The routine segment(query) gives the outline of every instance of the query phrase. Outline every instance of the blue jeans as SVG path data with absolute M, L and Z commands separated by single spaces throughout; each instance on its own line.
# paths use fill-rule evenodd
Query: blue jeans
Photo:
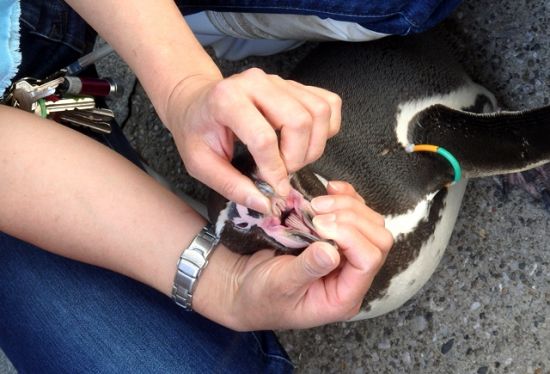
M 461 0 L 381 0 L 377 1 L 353 0 L 191 0 L 189 1 L 177 1 L 183 13 L 188 14 L 206 10 L 211 10 L 223 12 L 244 12 L 316 15 L 322 18 L 330 18 L 335 20 L 352 22 L 357 23 L 368 29 L 385 34 L 401 35 L 422 32 L 434 26 L 445 18 L 457 7 Z
M 368 29 L 381 33 L 399 35 L 422 32 L 432 27 L 441 21 L 457 7 L 461 0 L 386 0 L 374 1 L 352 0 L 197 0 L 185 1 L 177 0 L 178 6 L 185 15 L 207 10 L 240 12 L 302 14 L 358 23 Z M 96 34 L 80 17 L 61 0 L 22 0 L 22 34 L 23 62 L 18 77 L 24 76 L 28 72 L 37 77 L 45 76 L 59 68 L 67 65 L 91 50 Z
M 292 365 L 272 332 L 238 333 L 218 325 L 194 313 L 185 312 L 164 295 L 144 285 L 118 274 L 93 266 L 69 260 L 41 250 L 0 232 L 0 345 L 20 373 L 221 373 L 275 373 L 292 371 Z

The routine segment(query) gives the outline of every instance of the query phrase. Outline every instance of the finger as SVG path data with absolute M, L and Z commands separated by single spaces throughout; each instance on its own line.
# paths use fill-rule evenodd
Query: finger
M 286 81 L 279 77 L 274 77 L 278 84 L 284 87 L 285 91 L 294 96 L 308 112 L 312 119 L 309 143 L 304 161 L 301 165 L 297 165 L 295 170 L 320 158 L 325 148 L 326 142 L 329 136 L 331 113 L 331 106 L 324 98 L 319 96 L 305 86 L 293 81 Z M 284 137 L 281 139 L 286 141 L 290 140 L 288 147 L 291 149 L 297 145 L 292 144 L 294 139 L 291 137 Z M 283 127 L 283 135 L 285 135 Z
M 295 88 L 285 83 L 282 78 L 264 73 L 251 72 L 246 76 L 250 77 L 250 83 L 254 78 L 254 86 L 248 82 L 244 84 L 251 99 L 274 129 L 281 129 L 280 152 L 288 172 L 293 172 L 301 168 L 307 163 L 306 158 L 310 145 L 313 122 L 312 115 L 299 96 L 305 93 L 297 93 Z
M 357 216 L 365 217 L 366 219 L 379 226 L 384 226 L 384 217 L 356 199 L 357 198 L 347 195 L 325 195 L 319 196 L 311 200 L 311 204 L 314 210 L 317 214 L 321 214 L 333 212 L 337 210 L 353 210 Z
M 325 89 L 319 87 L 303 85 L 297 82 L 293 81 L 288 81 L 290 82 L 301 85 L 303 88 L 308 90 L 312 93 L 326 101 L 330 107 L 330 116 L 328 133 L 328 137 L 332 137 L 338 133 L 341 127 L 341 118 L 342 101 L 341 97 L 337 94 Z
M 253 104 L 248 98 L 244 97 L 238 100 L 234 100 L 235 106 L 238 110 L 228 108 L 222 118 L 219 119 L 222 124 L 227 127 L 246 145 L 256 164 L 263 180 L 273 187 L 277 194 L 283 196 L 287 196 L 290 190 L 290 186 L 286 167 L 279 150 L 278 139 L 274 129 L 258 109 Z
M 333 271 L 339 265 L 340 257 L 338 251 L 334 246 L 324 242 L 315 242 L 308 247 L 298 256 L 293 260 L 288 268 L 286 278 L 291 292 L 295 292 L 301 290 L 306 290 L 310 284 L 314 282 Z
M 362 299 L 368 290 L 375 276 L 381 267 L 385 259 L 385 254 L 381 251 L 356 230 L 353 226 L 341 224 L 334 222 L 325 222 L 314 217 L 314 223 L 323 236 L 329 237 L 337 242 L 342 254 L 346 260 L 337 277 L 334 282 L 339 301 L 344 304 Z
M 356 192 L 355 188 L 349 183 L 344 181 L 329 181 L 327 187 L 327 192 L 330 194 L 346 194 L 352 196 L 363 203 L 365 203 L 364 198 L 360 194 Z
M 393 244 L 393 237 L 390 232 L 380 225 L 375 223 L 371 220 L 367 219 L 364 215 L 358 214 L 352 210 L 347 209 L 345 210 L 336 210 L 331 213 L 318 216 L 323 218 L 328 221 L 334 221 L 341 225 L 346 225 L 354 227 L 360 234 L 366 238 L 379 249 L 386 254 L 390 250 Z
M 244 205 L 256 211 L 267 214 L 271 211 L 269 199 L 260 192 L 251 180 L 242 174 L 236 169 L 224 158 L 207 148 L 206 150 L 201 153 L 200 165 L 197 167 L 188 167 L 189 173 L 228 199 L 242 205 Z

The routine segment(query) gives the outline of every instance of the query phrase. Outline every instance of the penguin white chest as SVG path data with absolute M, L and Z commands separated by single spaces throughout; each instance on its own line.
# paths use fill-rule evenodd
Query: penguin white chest
M 449 188 L 443 203 L 443 207 L 434 231 L 421 247 L 416 258 L 401 272 L 397 274 L 392 278 L 386 291 L 378 298 L 370 301 L 367 308 L 360 312 L 353 320 L 357 320 L 376 317 L 394 310 L 403 304 L 422 288 L 436 269 L 444 253 L 450 238 L 459 212 L 462 199 L 467 184 L 465 180 Z M 428 196 L 425 200 L 421 201 L 416 208 L 405 214 L 394 217 L 386 217 L 386 227 L 393 233 L 396 244 L 416 228 L 420 222 L 428 219 L 428 214 L 433 196 Z

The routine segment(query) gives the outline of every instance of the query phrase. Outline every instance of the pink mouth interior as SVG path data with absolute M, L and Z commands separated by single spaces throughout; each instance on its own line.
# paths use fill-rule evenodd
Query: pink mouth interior
M 292 249 L 304 248 L 314 241 L 322 240 L 316 232 L 310 219 L 314 216 L 314 212 L 309 201 L 305 199 L 303 195 L 295 189 L 291 189 L 289 196 L 285 199 L 274 195 L 270 196 L 272 203 L 272 215 L 260 215 L 257 217 L 250 215 L 247 208 L 237 204 L 236 207 L 240 217 L 234 219 L 234 223 L 238 228 L 251 227 L 255 225 L 261 228 L 264 232 L 282 245 Z

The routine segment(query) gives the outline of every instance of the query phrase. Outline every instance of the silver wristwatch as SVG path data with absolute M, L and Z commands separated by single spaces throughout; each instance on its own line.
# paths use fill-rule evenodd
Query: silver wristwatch
M 218 239 L 211 224 L 207 224 L 197 235 L 186 249 L 182 252 L 177 265 L 177 270 L 174 281 L 172 292 L 172 297 L 176 304 L 182 307 L 186 310 L 191 311 L 193 294 L 197 285 L 197 281 L 202 271 L 207 265 L 209 256 L 218 242 Z

